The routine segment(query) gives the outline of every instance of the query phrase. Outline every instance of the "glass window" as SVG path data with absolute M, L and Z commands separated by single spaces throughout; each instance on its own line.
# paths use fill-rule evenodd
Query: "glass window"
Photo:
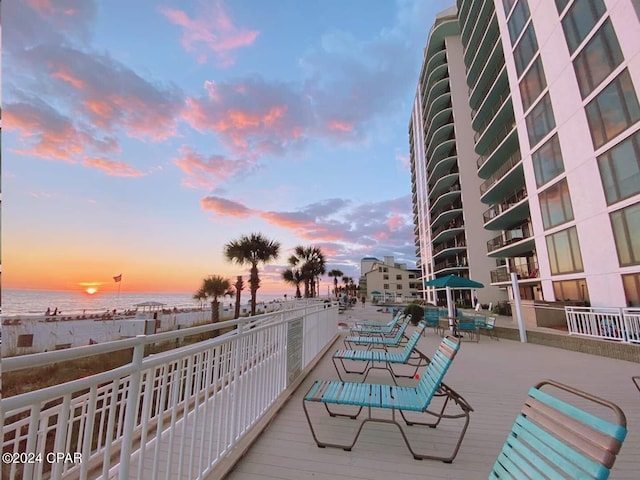
M 551 269 L 552 274 L 560 274 L 578 272 L 583 271 L 583 267 L 577 232 L 575 227 L 570 228 L 546 237 L 546 241 Z
M 508 21 L 508 27 L 510 35 L 512 45 L 514 44 L 516 39 L 522 31 L 524 26 L 528 20 L 530 16 L 527 0 L 519 0 L 510 17 Z
M 640 307 L 640 273 L 635 273 L 633 274 L 622 275 L 622 277 L 627 305 L 629 307 Z
M 590 127 L 594 148 L 598 148 L 640 119 L 640 108 L 628 70 L 625 69 L 621 74 L 597 95 L 586 107 L 587 119 Z
M 575 279 L 577 280 L 557 281 L 552 282 L 555 299 L 558 301 L 589 301 L 589 297 L 587 285 L 585 279 Z
M 614 212 L 610 215 L 620 266 L 636 265 L 640 263 L 640 203 L 638 203 Z
M 610 20 L 608 19 L 593 37 L 589 41 L 584 48 L 575 59 L 573 63 L 582 98 L 588 96 L 623 60 L 623 56 L 614 30 Z
M 602 0 L 575 0 L 565 16 L 562 20 L 562 23 L 570 53 L 574 52 L 578 46 L 586 37 L 600 18 L 605 13 L 606 9 Z
M 514 59 L 517 73 L 519 78 L 538 50 L 538 46 L 532 22 L 530 23 L 514 50 Z
M 530 112 L 526 118 L 526 122 L 529 138 L 530 146 L 533 147 L 556 126 L 549 94 L 547 93 Z
M 608 205 L 632 196 L 640 192 L 640 131 L 597 158 L 602 181 Z
M 537 186 L 540 186 L 548 182 L 560 174 L 564 172 L 564 168 L 558 135 L 556 134 L 541 146 L 532 156 L 535 175 Z
M 555 0 L 556 6 L 559 14 L 561 14 L 563 12 L 567 5 L 569 1 L 570 0 Z
M 544 228 L 546 229 L 568 222 L 574 218 L 567 181 L 564 179 L 540 193 L 539 199 Z
M 539 55 L 522 79 L 519 86 L 524 111 L 526 111 L 537 99 L 546 85 L 546 81 L 540 56 Z
M 515 0 L 503 0 L 503 7 L 505 12 L 505 16 L 507 16 L 508 18 L 509 13 L 515 2 Z

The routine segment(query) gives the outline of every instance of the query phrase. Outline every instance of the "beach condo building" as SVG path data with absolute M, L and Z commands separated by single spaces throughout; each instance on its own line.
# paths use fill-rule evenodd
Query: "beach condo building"
M 504 288 L 491 285 L 490 273 L 496 266 L 496 261 L 486 255 L 486 246 L 493 233 L 483 229 L 482 214 L 484 207 L 480 200 L 480 188 L 483 180 L 477 175 L 474 131 L 472 127 L 472 114 L 469 104 L 469 97 L 457 9 L 453 7 L 437 16 L 426 47 L 409 126 L 411 173 L 416 251 L 422 282 L 450 274 L 466 277 L 483 283 L 486 287 L 476 292 L 461 290 L 453 292 L 457 301 L 471 305 L 475 294 L 481 303 L 496 303 L 507 298 Z M 424 290 L 424 299 L 433 304 L 446 305 L 445 291 Z
M 482 230 L 471 230 L 470 213 L 476 211 L 475 198 L 468 203 L 464 184 L 462 194 L 466 239 L 492 231 L 483 253 L 495 262 L 490 274 L 490 284 L 508 289 L 510 273 L 516 272 L 522 299 L 585 302 L 595 307 L 640 306 L 640 40 L 640 3 L 636 0 L 457 0 L 457 25 L 446 32 L 461 42 L 469 105 L 459 109 L 454 101 L 450 106 L 456 134 L 465 130 L 468 119 L 474 132 L 475 172 L 480 180 L 479 197 L 484 209 L 480 216 Z M 446 108 L 418 111 L 414 108 L 410 130 L 415 216 L 422 263 L 438 264 L 434 232 L 421 223 L 429 205 L 437 179 L 419 176 L 420 162 L 426 162 L 428 174 L 432 152 L 427 143 L 431 125 Z M 432 48 L 444 19 L 438 16 L 425 51 L 423 74 L 445 56 L 450 78 L 454 69 L 452 50 Z M 458 151 L 458 165 L 470 162 Z M 421 76 L 418 91 L 429 83 Z M 454 24 L 452 11 L 446 11 L 447 18 Z
M 384 302 L 409 301 L 421 298 L 421 272 L 417 269 L 409 269 L 405 263 L 396 263 L 393 256 L 385 256 L 382 261 L 372 257 L 364 257 L 361 262 L 361 269 L 360 293 L 366 296 L 367 300 Z

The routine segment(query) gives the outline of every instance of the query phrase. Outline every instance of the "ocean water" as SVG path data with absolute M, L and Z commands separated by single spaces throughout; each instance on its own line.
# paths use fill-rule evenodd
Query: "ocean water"
M 183 293 L 119 293 L 108 292 L 91 295 L 81 292 L 38 290 L 20 290 L 2 289 L 2 316 L 21 315 L 43 315 L 49 307 L 52 313 L 57 308 L 58 314 L 97 313 L 115 309 L 119 310 L 133 309 L 135 304 L 150 301 L 155 301 L 163 303 L 169 308 L 199 307 L 200 303 L 194 300 L 191 294 Z M 258 293 L 257 302 L 266 302 L 283 299 L 281 295 L 266 295 Z M 250 293 L 243 291 L 241 303 L 246 304 L 250 301 Z M 231 305 L 235 299 L 230 300 L 228 296 L 219 300 L 223 303 Z

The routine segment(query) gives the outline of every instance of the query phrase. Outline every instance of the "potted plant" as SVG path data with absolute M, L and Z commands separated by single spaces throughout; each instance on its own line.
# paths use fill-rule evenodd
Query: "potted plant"
M 405 307 L 403 313 L 406 315 L 411 314 L 411 320 L 410 320 L 413 325 L 417 325 L 424 317 L 424 308 L 420 305 L 412 303 Z

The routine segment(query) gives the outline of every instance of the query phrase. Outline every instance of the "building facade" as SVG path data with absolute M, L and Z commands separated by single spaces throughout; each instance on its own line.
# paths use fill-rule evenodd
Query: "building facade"
M 369 300 L 394 301 L 398 300 L 405 301 L 413 299 L 422 298 L 421 293 L 420 271 L 416 269 L 408 269 L 406 264 L 395 263 L 393 256 L 385 256 L 383 261 L 377 260 L 364 262 L 369 259 L 363 259 L 362 265 L 370 269 L 361 273 L 365 280 L 366 290 L 361 289 Z
M 495 267 L 495 261 L 486 255 L 486 245 L 492 234 L 483 230 L 480 191 L 482 180 L 477 174 L 474 150 L 475 142 L 466 76 L 457 10 L 452 8 L 437 16 L 435 24 L 430 33 L 412 111 L 409 133 L 412 180 L 413 210 L 418 263 L 423 281 L 451 274 L 471 278 L 484 284 L 486 288 L 474 292 L 481 303 L 496 303 L 507 298 L 504 290 L 491 285 L 490 271 Z M 446 303 L 445 292 L 428 289 L 424 291 L 424 299 L 435 304 Z M 474 293 L 468 290 L 455 291 L 456 300 L 471 304 Z
M 497 261 L 491 272 L 491 285 L 508 287 L 509 273 L 518 274 L 520 295 L 526 299 L 553 301 L 564 300 L 584 301 L 593 306 L 640 306 L 640 75 L 640 5 L 636 0 L 457 0 L 457 15 L 469 94 L 477 172 L 480 179 L 480 201 L 486 206 L 482 216 L 483 230 L 493 232 L 493 237 L 487 242 L 485 255 Z

